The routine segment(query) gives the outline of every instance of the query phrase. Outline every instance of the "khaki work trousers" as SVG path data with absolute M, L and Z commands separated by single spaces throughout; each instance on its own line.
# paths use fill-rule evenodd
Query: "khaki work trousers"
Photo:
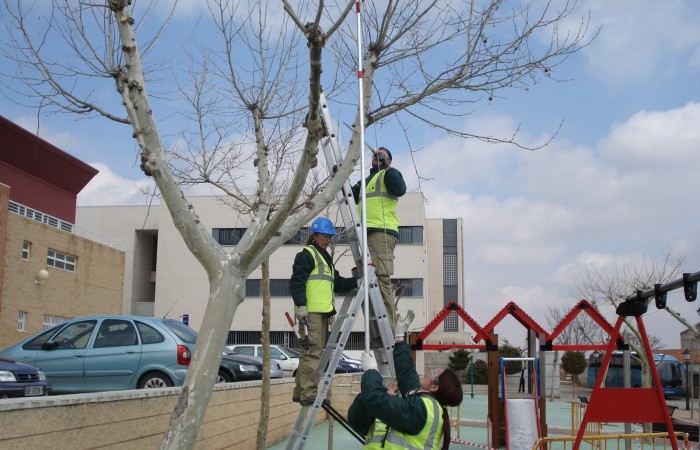
M 368 231 L 367 240 L 367 245 L 372 261 L 375 265 L 378 282 L 392 333 L 396 335 L 396 309 L 394 303 L 393 287 L 390 278 L 394 271 L 394 251 L 398 240 L 396 236 L 380 231 Z
M 316 397 L 317 393 L 317 386 L 315 373 L 318 366 L 324 349 L 326 344 L 329 313 L 308 313 L 307 319 L 308 323 L 308 335 L 310 342 L 310 351 L 308 352 L 302 347 L 299 364 L 297 371 L 295 387 L 293 391 L 293 399 L 299 399 L 303 402 L 313 401 Z M 300 333 L 303 337 L 304 329 L 302 324 L 299 324 Z

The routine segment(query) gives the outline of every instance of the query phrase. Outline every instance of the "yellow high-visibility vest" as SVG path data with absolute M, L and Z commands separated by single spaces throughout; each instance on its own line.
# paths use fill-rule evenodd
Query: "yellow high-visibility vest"
M 326 313 L 331 312 L 334 308 L 333 301 L 334 279 L 334 271 L 332 266 L 328 265 L 318 250 L 314 246 L 310 245 L 304 249 L 310 252 L 313 257 L 315 262 L 315 266 L 306 282 L 306 298 L 307 302 L 306 307 L 308 313 Z
M 367 213 L 367 228 L 376 228 L 392 230 L 398 233 L 399 223 L 396 209 L 398 202 L 398 197 L 393 196 L 388 193 L 384 180 L 386 170 L 381 170 L 374 175 L 366 185 L 366 189 Z M 358 209 L 360 216 L 362 213 L 362 198 L 358 204 Z
M 431 396 L 421 396 L 428 412 L 425 425 L 419 434 L 413 435 L 402 433 L 388 427 L 382 422 L 377 419 L 370 429 L 367 436 L 367 443 L 364 448 L 368 450 L 380 449 L 387 450 L 437 450 L 441 448 L 441 443 L 443 436 L 442 428 L 443 422 L 440 403 Z

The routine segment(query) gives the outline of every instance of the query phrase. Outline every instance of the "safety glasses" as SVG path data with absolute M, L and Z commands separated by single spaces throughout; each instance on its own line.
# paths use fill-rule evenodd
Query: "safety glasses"
M 439 377 L 442 373 L 444 369 L 439 369 L 435 368 L 437 369 L 432 369 L 430 372 L 429 377 L 434 385 L 439 385 Z

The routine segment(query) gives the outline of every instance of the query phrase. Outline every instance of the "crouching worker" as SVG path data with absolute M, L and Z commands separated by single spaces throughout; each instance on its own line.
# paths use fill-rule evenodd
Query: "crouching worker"
M 404 342 L 398 342 L 393 352 L 397 378 L 388 389 L 384 387 L 380 373 L 375 370 L 369 370 L 362 375 L 361 390 L 348 410 L 348 422 L 353 429 L 366 437 L 365 449 L 448 449 L 450 444 L 450 421 L 447 406 L 460 406 L 463 399 L 462 386 L 456 374 L 448 369 L 434 370 L 428 375 L 419 377 L 409 351 L 409 346 Z
M 328 319 L 336 313 L 334 306 L 334 292 L 342 293 L 351 291 L 357 288 L 357 278 L 342 278 L 335 269 L 331 256 L 326 250 L 330 244 L 332 236 L 336 234 L 333 223 L 328 218 L 320 217 L 312 222 L 305 248 L 296 255 L 293 265 L 293 271 L 290 281 L 290 288 L 296 311 L 296 315 L 302 339 L 307 339 L 306 348 L 302 348 L 292 400 L 305 406 L 313 404 L 317 394 L 316 370 L 326 343 L 328 328 Z

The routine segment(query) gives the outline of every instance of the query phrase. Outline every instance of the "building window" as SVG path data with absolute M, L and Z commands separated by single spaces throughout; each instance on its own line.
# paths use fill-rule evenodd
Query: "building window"
M 399 226 L 399 235 L 398 244 L 423 244 L 423 226 Z
M 270 279 L 270 289 L 271 297 L 291 297 L 290 280 L 288 279 Z
M 394 287 L 394 292 L 396 297 L 423 297 L 423 279 L 392 279 L 391 281 Z
M 76 266 L 76 257 L 71 255 L 66 254 L 49 249 L 47 257 L 47 266 L 53 267 L 67 271 L 75 272 Z
M 237 245 L 245 234 L 247 228 L 212 228 L 212 237 L 221 245 Z M 423 226 L 409 226 L 401 227 L 400 225 L 398 244 L 423 244 Z M 305 245 L 309 234 L 309 227 L 303 227 L 291 238 L 282 245 Z M 348 245 L 348 236 L 344 227 L 335 227 L 336 234 L 333 238 L 333 245 Z
M 245 234 L 247 228 L 213 228 L 212 231 L 212 236 L 219 244 L 224 245 L 237 245 Z
M 61 317 L 55 316 L 50 316 L 44 315 L 43 324 L 43 330 L 47 330 L 61 323 L 65 322 L 70 319 L 68 318 Z
M 456 312 L 452 310 L 445 319 L 443 323 L 445 332 L 458 332 L 458 316 Z
M 29 260 L 30 255 L 31 243 L 27 241 L 23 241 L 22 252 L 22 259 L 25 260 Z
M 309 235 L 309 227 L 303 227 L 290 239 L 286 241 L 283 245 L 305 245 Z M 332 245 L 348 245 L 348 239 L 347 234 L 344 227 L 334 227 L 336 234 L 332 239 Z
M 19 311 L 18 314 L 17 331 L 20 332 L 26 332 L 26 330 L 27 312 L 21 311 Z
M 307 239 L 309 235 L 309 227 L 304 227 L 297 231 L 297 232 L 292 238 L 286 241 L 283 245 L 305 245 Z
M 271 297 L 291 297 L 290 283 L 290 279 L 270 279 L 270 293 Z M 262 297 L 262 279 L 250 279 L 246 281 L 246 297 Z
M 262 297 L 261 283 L 261 279 L 247 279 L 246 282 L 245 297 Z
M 443 257 L 444 264 L 443 283 L 444 286 L 457 286 L 457 254 L 444 254 Z

